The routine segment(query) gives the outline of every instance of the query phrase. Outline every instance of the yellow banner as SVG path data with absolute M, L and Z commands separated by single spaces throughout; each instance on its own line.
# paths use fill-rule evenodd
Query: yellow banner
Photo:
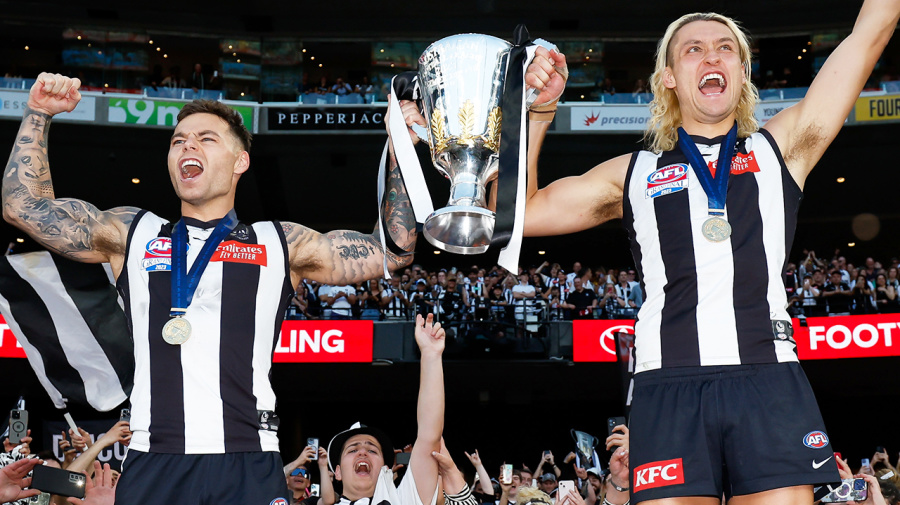
M 888 95 L 886 96 L 870 96 L 858 98 L 855 107 L 855 119 L 860 122 L 873 121 L 900 120 L 900 95 Z

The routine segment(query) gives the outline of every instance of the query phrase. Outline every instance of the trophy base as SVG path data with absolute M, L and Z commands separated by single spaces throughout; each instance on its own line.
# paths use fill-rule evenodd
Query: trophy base
M 428 242 L 439 249 L 452 253 L 467 255 L 484 253 L 489 248 L 494 229 L 495 215 L 492 211 L 476 206 L 449 206 L 433 212 L 425 221 L 423 232 Z

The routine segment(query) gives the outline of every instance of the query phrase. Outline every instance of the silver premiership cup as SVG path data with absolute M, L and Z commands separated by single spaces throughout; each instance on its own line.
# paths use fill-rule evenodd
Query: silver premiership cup
M 488 250 L 494 230 L 494 213 L 486 208 L 486 184 L 497 176 L 501 125 L 501 102 L 511 44 L 501 39 L 487 35 L 465 34 L 445 38 L 431 44 L 419 58 L 418 82 L 429 133 L 429 142 L 434 166 L 451 181 L 450 198 L 447 206 L 432 213 L 424 223 L 424 235 L 432 245 L 448 252 L 463 254 L 479 254 Z

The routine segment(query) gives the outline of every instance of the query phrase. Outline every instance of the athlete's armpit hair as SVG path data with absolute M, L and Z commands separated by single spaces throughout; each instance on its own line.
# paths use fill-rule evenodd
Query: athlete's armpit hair
M 815 124 L 810 124 L 801 131 L 794 133 L 795 140 L 791 143 L 792 147 L 788 152 L 783 153 L 783 157 L 786 165 L 790 166 L 795 161 L 801 161 L 809 158 L 809 154 L 816 151 L 827 139 L 820 126 Z
M 607 198 L 597 198 L 592 208 L 592 213 L 596 221 L 601 223 L 606 222 L 612 219 L 622 218 L 622 205 L 623 199 L 621 198 L 605 197 Z

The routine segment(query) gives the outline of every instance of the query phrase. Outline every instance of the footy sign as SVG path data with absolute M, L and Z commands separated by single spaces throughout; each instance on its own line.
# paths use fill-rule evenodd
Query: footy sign
M 798 355 L 800 359 L 821 359 L 900 356 L 900 343 L 894 346 L 894 338 L 900 339 L 900 317 L 896 314 L 877 314 L 879 315 L 807 318 L 807 327 L 800 327 L 795 323 L 795 332 L 794 336 L 798 346 Z

